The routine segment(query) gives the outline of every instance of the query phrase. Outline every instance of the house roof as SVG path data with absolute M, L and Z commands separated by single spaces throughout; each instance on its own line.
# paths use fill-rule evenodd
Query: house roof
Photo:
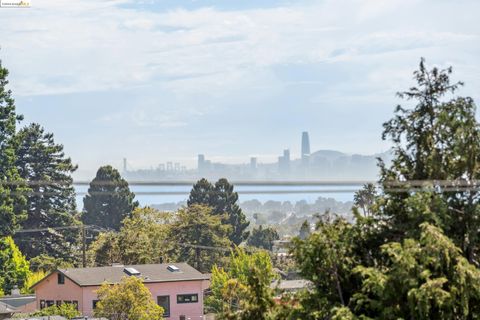
M 171 263 L 169 264 L 157 264 L 135 265 L 117 265 L 101 267 L 81 268 L 76 268 L 58 269 L 57 271 L 63 274 L 68 278 L 80 286 L 95 286 L 100 285 L 105 282 L 112 283 L 119 283 L 123 277 L 130 276 L 137 276 L 141 278 L 144 283 L 172 282 L 179 281 L 204 280 L 209 280 L 208 276 L 201 273 L 186 263 Z M 140 273 L 139 275 L 132 275 L 127 272 L 126 268 L 131 268 Z M 172 265 L 178 267 L 180 271 L 171 271 L 168 267 Z M 37 286 L 43 280 L 33 286 Z
M 302 279 L 298 279 L 300 280 L 280 280 L 277 282 L 273 282 L 271 285 L 272 288 L 276 288 L 280 290 L 291 291 L 299 290 L 307 288 L 310 288 L 313 284 L 311 281 Z
M 4 320 L 67 320 L 67 318 L 60 316 L 39 316 L 35 317 L 19 318 L 8 318 Z M 82 319 L 84 319 L 83 317 Z
M 0 302 L 0 314 L 13 314 L 13 313 L 18 311 L 17 309 L 10 305 L 6 303 L 2 302 Z
M 21 307 L 28 304 L 33 302 L 36 300 L 35 295 L 10 295 L 6 296 L 0 297 L 0 302 L 2 302 L 14 307 Z

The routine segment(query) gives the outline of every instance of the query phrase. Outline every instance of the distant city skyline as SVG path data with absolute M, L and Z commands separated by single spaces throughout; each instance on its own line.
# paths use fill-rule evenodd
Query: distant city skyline
M 394 95 L 413 84 L 412 73 L 418 66 L 420 57 L 425 57 L 428 66 L 453 67 L 452 79 L 465 81 L 465 87 L 457 93 L 480 101 L 480 25 L 478 21 L 479 1 L 398 0 L 384 1 L 359 0 L 239 1 L 211 0 L 204 1 L 74 0 L 33 1 L 30 9 L 1 10 L 0 59 L 10 72 L 9 79 L 18 112 L 25 116 L 24 124 L 38 122 L 65 147 L 65 152 L 79 166 L 75 179 L 91 179 L 100 165 L 110 164 L 120 169 L 126 157 L 133 168 L 145 168 L 159 163 L 176 162 L 193 169 L 198 154 L 205 154 L 212 162 L 232 163 L 249 162 L 249 157 L 257 157 L 257 163 L 276 162 L 286 148 L 292 159 L 301 154 L 298 132 L 309 131 L 312 150 L 327 149 L 352 154 L 375 154 L 388 150 L 389 143 L 381 140 L 382 123 L 390 119 L 397 104 L 411 106 Z
M 135 181 L 147 180 L 152 181 L 172 180 L 193 181 L 201 178 L 205 178 L 213 180 L 223 178 L 240 181 L 257 180 L 299 180 L 312 179 L 316 180 L 327 179 L 340 179 L 344 180 L 361 179 L 374 180 L 378 172 L 377 157 L 381 157 L 384 161 L 388 162 L 390 157 L 389 153 L 377 155 L 346 154 L 335 150 L 319 150 L 311 151 L 310 146 L 309 132 L 303 131 L 301 137 L 301 153 L 299 157 L 292 157 L 289 149 L 284 149 L 275 161 L 259 162 L 258 157 L 250 157 L 249 161 L 242 161 L 238 163 L 226 163 L 219 161 L 213 161 L 204 154 L 197 154 L 197 167 L 189 168 L 178 162 L 159 163 L 148 168 L 132 168 L 128 166 L 128 160 L 124 158 L 122 174 L 128 179 Z

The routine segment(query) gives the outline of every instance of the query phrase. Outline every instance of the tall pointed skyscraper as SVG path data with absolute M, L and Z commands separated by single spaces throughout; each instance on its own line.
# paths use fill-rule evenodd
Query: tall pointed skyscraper
M 303 132 L 302 135 L 302 143 L 301 150 L 302 160 L 309 157 L 310 155 L 310 145 L 308 132 Z

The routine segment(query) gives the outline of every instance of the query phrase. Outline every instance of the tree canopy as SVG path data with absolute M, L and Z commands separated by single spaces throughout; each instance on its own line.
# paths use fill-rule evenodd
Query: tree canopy
M 84 198 L 84 207 L 82 215 L 82 220 L 84 224 L 90 224 L 106 228 L 110 228 L 118 231 L 120 229 L 122 220 L 130 215 L 137 206 L 138 208 L 138 202 L 134 200 L 135 195 L 130 190 L 127 181 L 123 179 L 118 171 L 112 167 L 108 165 L 99 168 L 95 177 L 90 184 L 87 195 Z
M 185 261 L 194 266 L 201 272 L 209 272 L 214 264 L 222 261 L 226 251 L 231 247 L 231 242 L 227 239 L 230 229 L 229 225 L 222 224 L 222 216 L 212 214 L 212 210 L 209 206 L 195 205 L 180 209 L 176 214 L 175 219 L 171 226 L 169 237 L 170 241 L 175 244 L 176 248 L 172 249 L 173 255 L 177 261 Z
M 119 233 L 109 232 L 100 234 L 94 242 L 90 245 L 89 253 L 91 265 L 111 265 L 112 263 L 135 264 L 145 264 L 166 262 L 169 257 L 168 252 L 172 249 L 169 241 L 170 225 L 173 219 L 173 214 L 159 211 L 148 207 L 144 208 L 137 208 L 133 211 L 131 217 L 124 218 Z
M 124 277 L 120 284 L 114 284 L 104 283 L 97 291 L 97 295 L 99 300 L 94 311 L 96 317 L 104 317 L 111 320 L 159 320 L 163 318 L 164 309 L 155 303 L 150 292 L 147 287 L 143 284 L 141 279 L 134 276 L 130 277 Z
M 25 194 L 28 190 L 20 176 L 15 164 L 16 158 L 16 146 L 17 142 L 15 138 L 16 128 L 17 123 L 24 118 L 17 114 L 15 105 L 11 90 L 7 89 L 8 82 L 7 78 L 9 73 L 7 69 L 3 67 L 0 59 L 0 236 L 12 235 L 22 221 L 26 218 L 25 203 L 26 203 Z
M 229 238 L 234 244 L 238 245 L 249 237 L 246 229 L 250 225 L 238 204 L 238 193 L 234 191 L 233 185 L 229 183 L 227 179 L 220 179 L 213 185 L 205 179 L 200 179 L 193 187 L 187 202 L 188 206 L 199 204 L 209 206 L 212 208 L 212 214 L 219 215 L 223 215 L 223 223 L 231 225 L 231 229 L 229 233 Z
M 30 275 L 29 264 L 16 245 L 11 237 L 0 237 L 0 291 L 8 295 L 14 287 L 22 288 Z
M 273 247 L 274 241 L 279 240 L 279 236 L 277 232 L 274 228 L 270 227 L 263 228 L 261 224 L 258 228 L 254 228 L 251 233 L 247 241 L 247 245 L 256 247 L 271 251 Z
M 20 175 L 30 186 L 31 192 L 27 194 L 27 219 L 21 223 L 22 229 L 30 229 L 68 226 L 76 224 L 75 216 L 76 212 L 75 193 L 71 174 L 76 170 L 77 166 L 72 163 L 71 159 L 65 156 L 62 145 L 55 143 L 53 134 L 45 132 L 39 124 L 32 124 L 18 131 L 17 138 L 18 142 L 16 164 Z M 77 239 L 78 231 L 69 230 L 60 232 L 52 230 L 26 234 L 18 234 L 14 237 L 18 242 L 21 250 L 27 257 L 31 258 L 41 254 L 46 254 L 58 258 L 71 259 L 75 248 L 74 245 Z
M 206 303 L 208 310 L 216 313 L 220 319 L 261 319 L 273 319 L 271 312 L 274 306 L 273 295 L 273 291 L 270 287 L 271 283 L 275 278 L 271 261 L 269 256 L 265 251 L 260 251 L 250 254 L 238 247 L 231 253 L 229 261 L 224 268 L 215 266 L 213 267 L 210 287 L 211 291 L 211 295 L 207 298 Z

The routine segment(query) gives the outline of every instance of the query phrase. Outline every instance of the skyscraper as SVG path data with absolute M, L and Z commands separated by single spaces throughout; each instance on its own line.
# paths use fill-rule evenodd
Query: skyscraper
M 198 172 L 203 172 L 205 168 L 205 156 L 203 154 L 199 154 L 198 157 L 198 162 L 197 162 L 198 164 L 197 169 L 198 167 Z
M 289 149 L 285 149 L 283 152 L 283 156 L 280 156 L 278 159 L 279 171 L 280 173 L 285 174 L 289 173 L 290 169 L 290 151 Z
M 310 145 L 308 132 L 304 132 L 303 131 L 302 136 L 301 154 L 302 162 L 305 166 L 306 165 L 308 164 L 310 153 Z

